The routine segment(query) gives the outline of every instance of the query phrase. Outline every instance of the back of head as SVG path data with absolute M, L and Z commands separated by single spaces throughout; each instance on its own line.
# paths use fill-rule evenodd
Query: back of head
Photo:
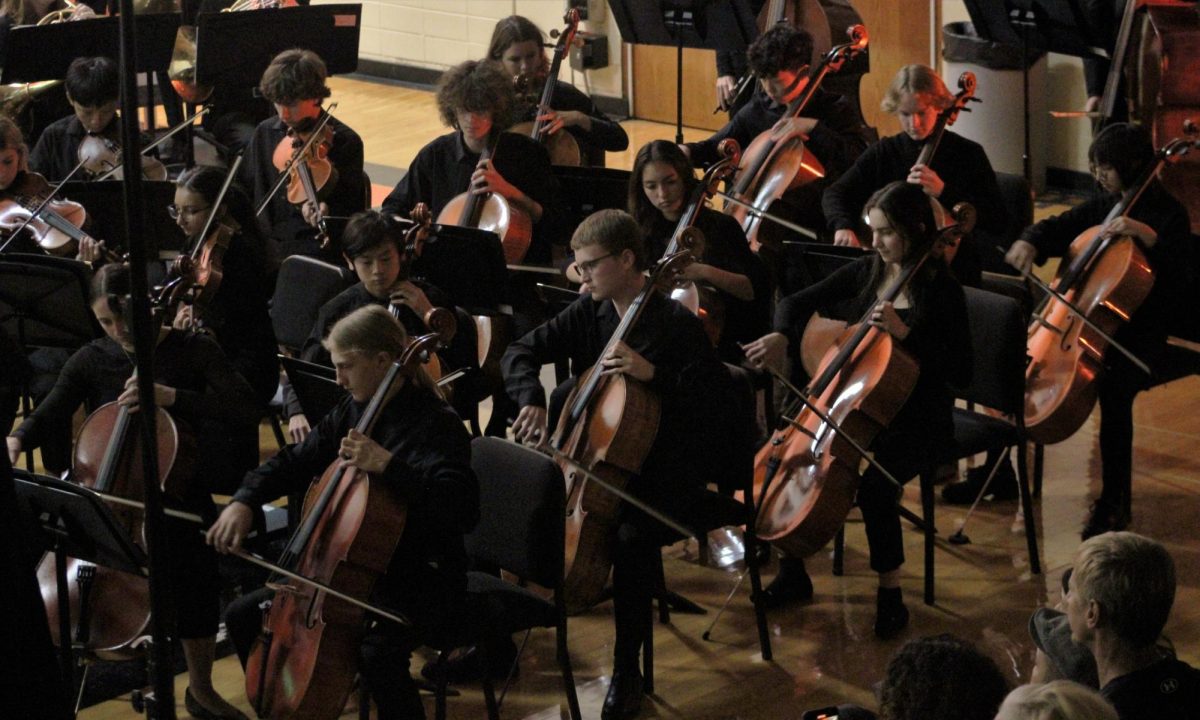
M 813 51 L 813 38 L 806 30 L 784 23 L 780 23 L 761 35 L 747 50 L 747 58 L 750 69 L 760 78 L 771 77 L 784 70 L 797 70 L 810 62 Z
M 881 720 L 992 720 L 1008 690 L 1007 681 L 993 662 L 968 643 L 952 635 L 946 634 L 910 641 L 890 660 L 882 687 L 880 715 Z
M 398 358 L 408 343 L 407 333 L 401 323 L 382 307 L 375 305 L 368 305 L 354 310 L 336 322 L 330 329 L 323 343 L 327 350 L 336 350 L 343 353 L 357 352 L 370 355 L 382 353 Z
M 604 209 L 591 214 L 578 227 L 571 238 L 571 246 L 574 251 L 585 247 L 598 246 L 607 254 L 619 255 L 626 250 L 631 251 L 636 259 L 636 266 L 640 269 L 646 266 L 645 251 L 640 229 L 632 216 L 624 211 L 616 209 Z
M 930 67 L 920 64 L 911 64 L 903 67 L 898 71 L 888 88 L 881 103 L 881 109 L 889 113 L 896 113 L 905 95 L 924 95 L 932 105 L 940 110 L 950 106 L 953 102 L 953 94 L 949 91 L 941 77 Z
M 1097 691 L 1072 681 L 1056 680 L 1045 684 L 1023 685 L 1013 690 L 1004 701 L 995 720 L 1118 720 L 1118 715 L 1112 705 Z
M 349 220 L 341 238 L 344 254 L 352 260 L 366 252 L 390 242 L 400 250 L 404 235 L 404 227 L 392 215 L 375 210 L 366 210 L 355 214 Z
M 64 80 L 65 90 L 71 100 L 85 107 L 98 107 L 117 100 L 120 93 L 118 68 L 114 61 L 106 57 L 80 57 L 71 62 Z
M 0 151 L 15 149 L 20 157 L 23 165 L 23 160 L 27 153 L 28 149 L 24 141 L 24 137 L 19 125 L 12 119 L 5 115 L 0 115 Z
M 1125 188 L 1131 187 L 1154 160 L 1154 149 L 1149 132 L 1142 126 L 1129 123 L 1117 123 L 1106 126 L 1095 138 L 1088 151 L 1089 162 L 1095 165 L 1110 165 L 1117 171 Z
M 440 117 L 444 124 L 457 129 L 456 112 L 461 110 L 473 113 L 489 113 L 493 120 L 493 132 L 498 132 L 511 126 L 514 112 L 515 96 L 512 80 L 496 62 L 489 61 L 466 61 L 447 70 L 439 79 L 436 99 Z
M 323 99 L 329 97 L 331 92 L 326 85 L 328 74 L 325 62 L 315 53 L 310 50 L 295 48 L 281 52 L 274 57 L 260 80 L 259 89 L 263 97 L 273 104 L 288 106 L 303 100 Z
M 642 187 L 643 177 L 647 165 L 652 162 L 663 162 L 670 166 L 680 177 L 685 198 L 689 197 L 698 183 L 690 160 L 675 143 L 667 140 L 653 140 L 641 147 L 635 157 L 628 190 L 628 209 L 642 227 L 646 228 L 658 214 L 658 210 L 651 204 Z
M 1174 562 L 1164 546 L 1152 539 L 1130 532 L 1110 532 L 1090 538 L 1079 547 L 1073 571 L 1073 581 L 1084 603 L 1096 602 L 1101 608 L 1103 625 L 1123 641 L 1135 647 L 1147 647 L 1157 641 L 1167 621 L 1174 599 L 1176 584 Z
M 544 40 L 539 28 L 531 20 L 519 15 L 512 15 L 497 22 L 490 40 L 487 56 L 492 61 L 499 61 L 506 50 L 514 44 L 525 42 L 535 42 L 540 46 Z
M 89 306 L 100 300 L 106 300 L 111 311 L 116 315 L 124 316 L 125 310 L 131 291 L 130 267 L 125 263 L 110 263 L 103 266 L 93 275 L 89 289 Z

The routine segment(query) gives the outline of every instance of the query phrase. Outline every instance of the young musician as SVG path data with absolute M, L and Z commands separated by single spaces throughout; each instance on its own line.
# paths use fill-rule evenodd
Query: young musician
M 470 438 L 459 418 L 442 400 L 423 370 L 413 378 L 400 377 L 398 391 L 381 411 L 370 437 L 353 429 L 390 368 L 409 342 L 403 327 L 382 308 L 371 305 L 357 310 L 334 324 L 325 343 L 337 371 L 337 381 L 350 392 L 298 445 L 290 446 L 246 476 L 241 487 L 208 534 L 208 541 L 222 553 L 238 547 L 250 529 L 254 508 L 294 490 L 301 490 L 335 462 L 344 462 L 370 474 L 373 484 L 404 499 L 408 511 L 404 530 L 386 573 L 377 583 L 370 601 L 400 612 L 413 623 L 407 628 L 382 619 L 368 627 L 359 653 L 359 671 L 377 705 L 381 720 L 425 718 L 422 705 L 408 668 L 411 650 L 453 628 L 465 600 L 467 558 L 462 536 L 478 521 L 478 484 L 470 466 Z M 225 621 L 243 665 L 262 626 L 260 603 L 273 594 L 265 587 L 230 604 Z
M 429 333 L 424 318 L 435 306 L 454 311 L 454 307 L 442 291 L 428 282 L 409 278 L 408 267 L 411 260 L 403 253 L 404 228 L 392 215 L 369 209 L 352 217 L 342 236 L 343 259 L 360 281 L 328 301 L 320 308 L 313 328 L 301 351 L 300 359 L 319 364 L 330 365 L 330 355 L 323 341 L 335 322 L 364 306 L 394 307 L 405 330 L 413 337 Z M 475 334 L 470 327 L 458 327 L 451 345 L 441 354 L 452 369 L 476 367 Z M 289 436 L 293 442 L 300 442 L 309 433 L 312 420 L 304 415 L 291 385 L 285 387 L 284 403 L 289 422 Z M 455 395 L 474 400 L 468 391 Z M 465 389 L 456 380 L 455 390 Z
M 821 203 L 836 245 L 860 246 L 859 230 L 863 225 L 858 211 L 872 193 L 890 182 L 900 180 L 919 185 L 948 209 L 958 202 L 967 201 L 976 208 L 977 222 L 973 240 L 960 243 L 952 266 L 961 283 L 978 286 L 981 269 L 981 256 L 994 254 L 989 249 L 1002 239 L 1009 220 L 993 169 L 983 147 L 947 129 L 929 166 L 916 163 L 937 122 L 939 113 L 954 103 L 954 96 L 933 69 L 923 65 L 908 65 L 900 69 L 889 87 L 881 104 L 883 110 L 896 116 L 903 132 L 883 139 L 866 150 L 843 175 L 825 191 Z M 987 245 L 988 251 L 981 251 L 977 245 Z
M 551 134 L 566 129 L 579 143 L 584 164 L 604 167 L 605 152 L 622 152 L 628 147 L 628 137 L 624 129 L 597 108 L 590 97 L 568 83 L 556 78 L 549 108 L 528 107 L 524 117 L 517 117 L 516 121 L 539 121 L 548 123 L 547 132 Z M 550 65 L 543 49 L 543 33 L 535 24 L 523 16 L 513 15 L 499 21 L 494 28 L 488 51 L 488 58 L 499 63 L 514 81 L 522 75 L 540 92 L 546 80 Z
M 901 272 L 929 252 L 935 252 L 894 302 L 880 303 L 868 321 L 888 333 L 919 362 L 920 374 L 915 387 L 890 424 L 878 434 L 871 448 L 875 459 L 902 483 L 922 471 L 929 457 L 951 443 L 953 398 L 948 385 L 964 386 L 971 376 L 971 346 L 963 291 L 934 248 L 939 233 L 929 199 L 918 185 L 894 181 L 875 193 L 864 207 L 872 232 L 874 253 L 846 265 L 822 281 L 784 299 L 777 307 L 774 332 L 746 346 L 746 355 L 751 361 L 780 370 L 786 358 L 797 358 L 802 334 L 811 314 L 854 322 L 870 309 Z M 875 634 L 882 638 L 892 637 L 907 625 L 908 613 L 901 596 L 898 574 L 904 558 L 897 503 L 900 492 L 872 465 L 863 475 L 857 498 L 866 526 L 871 568 L 879 574 Z M 784 556 L 778 576 L 764 592 L 770 605 L 811 597 L 812 587 L 801 560 Z
M 107 57 L 75 58 L 69 66 L 64 81 L 67 97 L 75 113 L 57 120 L 45 129 L 35 146 L 29 160 L 30 169 L 41 174 L 51 181 L 61 181 L 79 164 L 78 149 L 81 142 L 89 135 L 112 138 L 118 135 L 119 72 L 116 63 Z M 76 175 L 76 179 L 85 180 L 86 176 Z
M 1101 230 L 1102 235 L 1131 236 L 1142 248 L 1155 277 L 1150 294 L 1125 325 L 1115 333 L 1114 339 L 1153 369 L 1161 362 L 1172 314 L 1186 303 L 1188 245 L 1191 239 L 1187 209 L 1154 178 L 1127 215 L 1112 219 Z M 1101 223 L 1125 191 L 1136 190 L 1135 184 L 1155 160 L 1150 137 L 1142 127 L 1122 123 L 1109 126 L 1096 137 L 1089 150 L 1089 161 L 1102 193 L 1081 205 L 1029 227 L 1010 249 L 1005 259 L 1022 273 L 1028 273 L 1033 263 L 1064 254 L 1078 234 Z M 1104 360 L 1105 368 L 1097 383 L 1101 419 L 1099 433 L 1102 473 L 1102 492 L 1083 531 L 1083 538 L 1128 527 L 1131 517 L 1133 418 L 1132 412 L 1135 396 L 1153 380 L 1116 349 L 1107 348 Z
M 662 413 L 653 446 L 630 490 L 650 505 L 685 524 L 713 463 L 715 448 L 725 446 L 709 433 L 712 423 L 697 421 L 728 400 L 729 379 L 695 315 L 657 291 L 648 294 L 644 311 L 628 337 L 603 358 L 599 355 L 645 284 L 646 256 L 635 219 L 619 210 L 602 210 L 585 219 L 571 240 L 582 279 L 592 289 L 553 318 L 511 345 L 502 359 L 506 388 L 521 409 L 512 428 L 518 441 L 538 445 L 546 443 L 555 425 L 539 377 L 542 364 L 568 359 L 575 375 L 593 367 L 608 375 L 623 374 L 646 385 L 661 399 Z M 651 629 L 651 598 L 660 560 L 660 547 L 678 537 L 642 511 L 624 505 L 613 541 L 613 595 L 616 630 L 613 673 L 602 716 L 606 720 L 635 717 L 641 705 L 642 681 L 638 668 L 641 649 Z M 566 386 L 552 394 L 551 403 L 562 404 Z
M 219 346 L 205 335 L 161 327 L 158 334 L 155 355 L 155 404 L 191 427 L 199 444 L 196 465 L 182 498 L 164 497 L 165 503 L 209 517 L 215 514 L 209 487 L 222 484 L 222 475 L 242 471 L 223 462 L 227 452 L 222 436 L 234 429 L 256 435 L 257 414 L 248 398 L 251 390 L 222 354 Z M 64 368 L 52 392 L 6 440 L 10 460 L 43 442 L 48 422 L 69 417 L 83 404 L 90 411 L 113 400 L 133 409 L 138 408 L 138 388 L 134 378 L 133 341 L 127 313 L 130 289 L 128 265 L 112 263 L 101 268 L 92 279 L 90 306 L 106 336 L 78 349 Z M 166 519 L 171 551 L 169 586 L 174 593 L 177 610 L 176 634 L 181 638 L 189 675 L 189 686 L 185 696 L 188 712 L 197 717 L 245 719 L 243 715 L 217 694 L 210 681 L 219 617 L 219 584 L 215 554 L 205 547 L 194 524 Z
M 680 278 L 715 288 L 725 312 L 723 327 L 717 347 L 720 360 L 739 365 L 745 357 L 738 344 L 761 337 L 769 328 L 770 289 L 766 271 L 760 259 L 752 253 L 739 224 L 731 217 L 706 207 L 701 210 L 694 226 L 703 234 L 702 261 L 685 266 Z M 698 183 L 690 162 L 676 144 L 663 140 L 655 140 L 642 147 L 636 155 L 629 185 L 629 211 L 637 221 L 642 232 L 649 258 L 657 259 L 662 257 Z
M 280 142 L 287 148 L 297 138 L 307 141 L 308 135 L 327 114 L 321 105 L 331 93 L 326 83 L 328 73 L 324 61 L 310 50 L 290 49 L 278 54 L 265 71 L 259 85 L 260 93 L 274 105 L 277 116 L 260 122 L 247 146 L 240 179 L 251 192 L 256 211 L 281 174 L 273 159 Z M 318 238 L 317 209 L 322 216 L 344 219 L 366 207 L 363 167 L 364 150 L 362 140 L 356 132 L 336 118 L 331 117 L 326 127 L 332 131 L 327 158 L 337 171 L 336 183 L 319 190 L 319 208 L 307 203 L 300 207 L 288 201 L 285 182 L 259 217 L 265 234 L 278 244 L 281 259 L 297 253 L 336 261 L 336 251 L 321 251 Z M 331 242 L 337 242 L 336 219 L 327 224 L 332 235 Z
M 510 79 L 500 67 L 491 62 L 467 61 L 447 70 L 438 82 L 437 105 L 442 122 L 455 130 L 430 142 L 419 151 L 406 174 L 381 205 L 385 213 L 407 215 L 418 202 L 426 203 L 436 217 L 455 196 L 469 190 L 475 194 L 496 193 L 527 214 L 533 222 L 532 242 L 525 259 L 528 263 L 549 264 L 550 244 L 557 241 L 556 213 L 557 191 L 546 149 L 528 137 L 502 131 L 512 125 L 515 98 Z M 493 142 L 495 147 L 490 161 L 480 161 L 482 151 Z
M 209 236 L 223 225 L 233 230 L 220 263 L 221 276 L 215 295 L 198 314 L 192 304 L 180 303 L 173 324 L 180 328 L 191 328 L 195 317 L 196 326 L 211 331 L 233 365 L 250 382 L 257 403 L 264 411 L 278 385 L 277 347 L 268 308 L 271 288 L 268 253 L 254 219 L 249 200 L 239 186 L 232 184 L 220 205 L 214 207 L 226 176 L 226 171 L 212 166 L 198 166 L 183 173 L 177 180 L 174 201 L 168 210 L 187 238 L 189 248 L 203 241 L 199 237 L 207 222 L 210 213 L 215 213 Z M 257 461 L 257 447 L 251 464 Z
M 808 85 L 813 43 L 812 37 L 806 30 L 782 23 L 762 34 L 746 51 L 750 68 L 760 80 L 762 90 L 722 128 L 707 140 L 682 146 L 697 167 L 705 167 L 719 159 L 718 146 L 721 140 L 732 137 L 744 152 L 756 137 L 773 127 L 781 118 L 790 102 L 804 93 Z M 825 177 L 787 193 L 782 200 L 772 205 L 772 212 L 819 233 L 826 223 L 819 204 L 820 193 L 856 160 L 865 148 L 872 134 L 850 102 L 839 96 L 821 89 L 814 96 L 800 119 L 800 128 L 808 137 L 805 145 L 824 167 Z M 764 220 L 762 240 L 783 239 L 783 230 Z

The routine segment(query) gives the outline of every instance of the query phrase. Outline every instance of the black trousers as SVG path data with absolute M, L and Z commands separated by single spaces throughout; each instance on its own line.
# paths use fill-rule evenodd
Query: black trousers
M 1128 362 L 1113 361 L 1099 380 L 1097 388 L 1099 405 L 1101 413 L 1099 435 L 1102 470 L 1102 489 L 1100 501 L 1116 508 L 1130 508 L 1132 492 L 1133 408 L 1135 397 L 1145 387 L 1146 377 Z
M 898 504 L 902 490 L 890 482 L 873 464 L 863 475 L 857 496 L 858 503 L 863 516 L 869 549 L 871 569 L 879 574 L 898 569 L 905 560 Z M 922 471 L 930 454 L 920 450 L 921 444 L 915 443 L 911 434 L 889 433 L 879 437 L 873 447 L 875 460 L 890 472 L 898 482 L 906 483 Z

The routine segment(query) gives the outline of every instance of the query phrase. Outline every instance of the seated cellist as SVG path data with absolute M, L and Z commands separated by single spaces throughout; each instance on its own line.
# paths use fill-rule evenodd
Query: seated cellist
M 506 389 L 520 408 L 513 430 L 517 440 L 534 445 L 544 444 L 555 425 L 552 421 L 566 394 L 563 387 L 552 394 L 549 411 L 539 375 L 542 364 L 567 359 L 575 376 L 596 365 L 607 374 L 623 374 L 647 384 L 661 399 L 662 415 L 653 446 L 630 490 L 637 496 L 685 525 L 706 479 L 705 469 L 715 467 L 715 448 L 724 447 L 712 429 L 717 423 L 696 421 L 712 417 L 708 411 L 728 404 L 730 381 L 695 315 L 660 293 L 653 292 L 627 343 L 619 343 L 608 356 L 598 357 L 644 284 L 645 252 L 637 223 L 630 215 L 618 210 L 602 210 L 585 219 L 571 240 L 581 277 L 591 290 L 550 320 L 511 345 L 502 360 Z M 642 680 L 639 670 L 640 652 L 651 628 L 651 602 L 661 546 L 679 538 L 643 512 L 625 506 L 615 535 L 613 555 L 613 593 L 616 634 L 612 680 L 601 717 L 611 720 L 636 716 L 641 706 Z
M 359 653 L 359 669 L 383 720 L 420 720 L 426 715 L 408 669 L 411 651 L 447 631 L 461 616 L 465 599 L 467 559 L 462 536 L 478 521 L 478 485 L 470 464 L 470 436 L 424 372 L 397 381 L 404 384 L 383 409 L 369 438 L 353 428 L 393 363 L 409 343 L 402 325 L 380 306 L 361 307 L 334 324 L 325 341 L 337 373 L 337 382 L 349 393 L 299 444 L 290 446 L 249 474 L 208 534 L 208 541 L 222 553 L 238 547 L 250 529 L 255 507 L 303 487 L 339 458 L 385 484 L 407 501 L 406 525 L 388 569 L 376 586 L 371 600 L 387 609 L 395 609 L 413 623 L 410 628 L 381 619 L 367 629 Z M 261 604 L 274 593 L 265 587 L 236 600 L 227 610 L 226 624 L 243 665 L 262 626 Z
M 1154 370 L 1162 358 L 1171 315 L 1186 304 L 1188 249 L 1190 233 L 1188 210 L 1156 180 L 1152 181 L 1127 216 L 1120 216 L 1107 223 L 1101 233 L 1132 236 L 1144 250 L 1155 276 L 1149 296 L 1113 338 Z M 1121 123 L 1109 126 L 1096 137 L 1089 150 L 1090 166 L 1102 193 L 1084 204 L 1031 226 L 1014 242 L 1005 259 L 1024 274 L 1029 272 L 1033 263 L 1064 254 L 1079 233 L 1101 223 L 1126 190 L 1137 183 L 1139 177 L 1154 161 L 1154 151 L 1148 132 L 1139 126 Z M 1139 369 L 1122 354 L 1111 349 L 1104 355 L 1105 369 L 1098 381 L 1098 397 L 1101 415 L 1099 433 L 1102 473 L 1102 491 L 1081 534 L 1086 539 L 1104 532 L 1128 528 L 1131 518 L 1133 439 L 1133 402 L 1139 392 L 1149 387 L 1152 378 Z
M 963 290 L 939 256 L 927 261 L 894 303 L 880 303 L 868 321 L 886 331 L 919 362 L 920 376 L 907 401 L 871 446 L 875 459 L 902 483 L 918 474 L 928 460 L 951 443 L 953 398 L 948 384 L 965 385 L 971 374 L 971 347 Z M 876 252 L 848 264 L 825 279 L 782 300 L 776 310 L 775 331 L 747 345 L 746 354 L 750 360 L 782 371 L 786 359 L 798 357 L 801 336 L 812 314 L 854 322 L 875 305 L 882 292 L 908 266 L 929 251 L 938 233 L 930 201 L 919 186 L 895 181 L 875 193 L 865 206 Z M 897 506 L 899 491 L 873 465 L 863 474 L 857 497 L 866 528 L 871 567 L 879 576 L 874 634 L 882 638 L 893 637 L 908 624 L 908 611 L 902 599 L 898 573 L 905 559 Z M 812 597 L 812 585 L 801 558 L 783 556 L 779 573 L 764 591 L 766 603 L 771 607 Z

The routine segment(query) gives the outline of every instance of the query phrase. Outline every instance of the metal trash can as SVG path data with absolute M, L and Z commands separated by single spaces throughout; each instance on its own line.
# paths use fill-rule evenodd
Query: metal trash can
M 1023 175 L 1025 108 L 1023 98 L 1023 65 L 1021 48 L 997 43 L 979 36 L 971 22 L 954 22 L 943 26 L 943 49 L 944 77 L 952 93 L 957 91 L 957 78 L 963 71 L 972 71 L 977 77 L 976 95 L 982 102 L 972 104 L 970 113 L 961 113 L 953 127 L 953 131 L 982 145 L 996 171 Z M 1045 53 L 1030 53 L 1025 60 L 1029 67 L 1029 102 L 1031 181 L 1036 192 L 1041 192 L 1045 185 L 1047 121 L 1048 116 L 1044 90 L 1047 64 Z

